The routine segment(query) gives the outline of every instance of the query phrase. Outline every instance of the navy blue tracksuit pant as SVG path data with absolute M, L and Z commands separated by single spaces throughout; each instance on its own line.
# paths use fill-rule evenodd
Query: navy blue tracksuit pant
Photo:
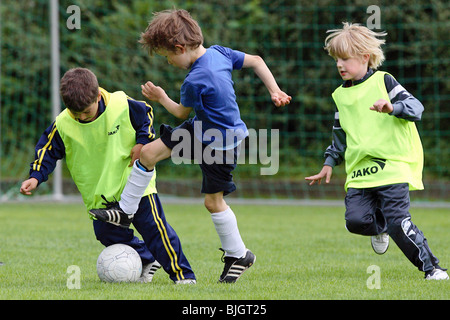
M 370 236 L 382 233 L 387 232 L 408 259 L 421 271 L 429 271 L 440 262 L 432 253 L 422 231 L 415 226 L 411 220 L 411 216 L 409 212 L 410 201 L 409 194 L 409 188 L 407 183 L 402 183 L 371 188 L 359 189 L 349 188 L 345 200 L 346 210 L 345 217 L 347 230 L 353 233 Z
M 94 230 L 97 238 L 103 245 L 107 246 L 118 243 L 126 244 L 134 248 L 140 255 L 143 265 L 153 262 L 157 260 L 173 281 L 185 279 L 195 279 L 195 276 L 188 261 L 183 252 L 180 241 L 176 233 L 166 220 L 163 209 L 157 194 L 151 194 L 142 198 L 137 212 L 134 216 L 133 225 L 142 237 L 143 241 L 136 237 L 132 229 L 127 229 L 116 226 L 112 224 L 96 220 L 93 221 Z

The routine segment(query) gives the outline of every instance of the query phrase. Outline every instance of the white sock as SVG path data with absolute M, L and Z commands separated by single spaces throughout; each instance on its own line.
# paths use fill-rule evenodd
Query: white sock
M 225 256 L 229 257 L 233 257 L 240 258 L 244 256 L 246 251 L 246 248 L 240 235 L 238 228 L 236 216 L 229 206 L 225 211 L 211 214 L 211 217 L 221 242 L 222 248 L 225 252 Z
M 137 159 L 133 165 L 132 170 L 129 176 L 126 184 L 122 192 L 121 197 L 119 204 L 120 208 L 127 214 L 134 214 L 137 210 L 141 199 L 154 174 L 154 170 L 147 172 L 137 166 Z

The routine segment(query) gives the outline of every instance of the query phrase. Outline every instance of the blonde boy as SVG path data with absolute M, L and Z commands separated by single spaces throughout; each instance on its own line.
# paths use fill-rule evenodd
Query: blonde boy
M 335 60 L 338 71 L 344 83 L 333 92 L 332 96 L 336 106 L 332 144 L 326 149 L 324 166 L 318 174 L 305 178 L 311 185 L 324 179 L 329 184 L 333 167 L 345 161 L 347 177 L 345 187 L 347 194 L 345 199 L 346 211 L 345 216 L 347 229 L 353 233 L 370 236 L 372 247 L 377 254 L 384 254 L 388 248 L 390 236 L 406 256 L 419 270 L 424 271 L 426 279 L 448 279 L 447 271 L 438 265 L 439 261 L 432 253 L 422 232 L 411 222 L 409 190 L 422 190 L 423 153 L 420 138 L 414 122 L 420 120 L 424 108 L 420 102 L 415 98 L 388 73 L 376 70 L 385 59 L 381 46 L 385 41 L 379 38 L 387 33 L 377 33 L 357 24 L 344 23 L 342 29 L 330 30 L 331 34 L 325 39 L 325 48 Z

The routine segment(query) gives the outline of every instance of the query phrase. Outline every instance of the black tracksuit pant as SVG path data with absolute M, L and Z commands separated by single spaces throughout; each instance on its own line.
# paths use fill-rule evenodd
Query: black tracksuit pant
M 408 259 L 421 271 L 429 271 L 440 262 L 432 253 L 422 231 L 415 226 L 411 220 L 411 216 L 409 212 L 410 201 L 409 194 L 409 188 L 407 183 L 402 183 L 371 188 L 359 189 L 349 188 L 345 199 L 346 211 L 345 215 L 346 227 L 350 232 L 362 235 L 372 236 L 387 232 Z

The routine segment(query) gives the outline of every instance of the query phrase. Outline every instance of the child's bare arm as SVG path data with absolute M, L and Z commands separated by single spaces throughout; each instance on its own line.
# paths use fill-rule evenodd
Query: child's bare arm
M 179 103 L 177 103 L 171 99 L 161 87 L 155 86 L 152 82 L 148 81 L 145 85 L 141 85 L 142 92 L 145 97 L 152 101 L 156 101 L 163 105 L 167 110 L 170 113 L 176 117 L 182 119 L 187 119 L 187 118 L 192 110 L 192 108 L 185 107 Z
M 252 68 L 258 77 L 262 80 L 269 92 L 272 100 L 274 104 L 278 107 L 284 106 L 290 103 L 292 98 L 280 89 L 276 81 L 271 72 L 262 58 L 256 55 L 245 54 L 243 65 L 244 68 Z

